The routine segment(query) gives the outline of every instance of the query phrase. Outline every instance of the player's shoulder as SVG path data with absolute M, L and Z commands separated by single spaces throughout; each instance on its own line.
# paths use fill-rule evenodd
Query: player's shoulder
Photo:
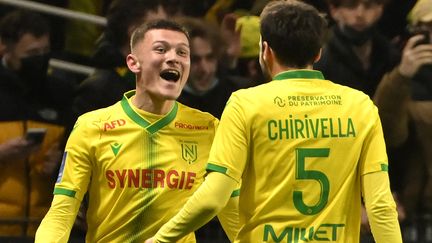
M 341 92 L 344 96 L 349 97 L 351 101 L 356 103 L 360 105 L 362 104 L 365 105 L 374 105 L 372 99 L 367 94 L 360 90 L 356 89 L 343 85 L 334 83 L 334 85 L 338 86 L 340 88 Z
M 182 117 L 183 119 L 187 118 L 195 120 L 210 121 L 217 121 L 218 119 L 211 114 L 207 112 L 201 111 L 201 110 L 190 107 L 179 102 L 177 102 L 178 104 L 178 111 L 177 116 Z
M 107 107 L 98 109 L 91 111 L 85 113 L 80 116 L 79 117 L 77 121 L 78 122 L 83 125 L 89 125 L 102 122 L 107 121 L 114 118 L 118 116 L 118 114 L 123 114 L 121 107 L 120 102 L 119 102 Z

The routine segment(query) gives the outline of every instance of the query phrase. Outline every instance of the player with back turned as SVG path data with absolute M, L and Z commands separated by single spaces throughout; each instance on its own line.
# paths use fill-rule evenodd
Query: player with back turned
M 210 147 L 219 121 L 209 114 L 184 106 L 176 101 L 188 78 L 190 67 L 190 43 L 188 34 L 183 27 L 174 22 L 165 20 L 155 20 L 137 28 L 131 38 L 131 52 L 126 59 L 128 67 L 136 76 L 136 90 L 125 93 L 123 99 L 112 106 L 87 113 L 79 117 L 66 145 L 63 161 L 55 187 L 52 205 L 37 231 L 36 242 L 67 242 L 71 228 L 84 195 L 88 191 L 89 199 L 87 215 L 88 228 L 86 238 L 87 242 L 142 242 L 153 234 L 179 210 L 203 181 Z M 230 239 L 237 233 L 236 200 L 232 199 L 233 205 L 224 212 L 231 217 L 219 217 Z M 183 237 L 179 242 L 196 242 L 193 233 Z
M 155 236 L 146 242 L 173 242 L 210 219 L 224 206 L 237 182 L 243 180 L 240 192 L 240 230 L 234 242 L 339 242 L 350 243 L 359 242 L 362 197 L 370 219 L 371 228 L 377 243 L 389 242 L 402 243 L 395 204 L 389 187 L 387 155 L 377 109 L 368 96 L 359 91 L 325 80 L 321 72 L 312 70 L 312 64 L 319 59 L 327 23 L 313 7 L 299 1 L 271 1 L 264 9 L 261 15 L 261 40 L 260 61 L 262 69 L 271 76 L 273 81 L 259 86 L 234 92 L 230 98 L 223 113 L 210 154 L 207 169 L 211 171 L 204 182 L 175 217 L 162 227 Z

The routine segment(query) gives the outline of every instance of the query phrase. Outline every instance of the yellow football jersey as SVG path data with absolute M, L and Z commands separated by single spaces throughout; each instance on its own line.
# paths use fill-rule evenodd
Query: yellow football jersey
M 208 156 L 218 122 L 218 120 L 208 113 L 193 109 L 176 102 L 169 114 L 161 116 L 140 111 L 130 103 L 129 98 L 134 95 L 133 91 L 126 93 L 121 101 L 109 107 L 84 114 L 77 121 L 66 146 L 64 158 L 55 188 L 54 194 L 67 195 L 82 200 L 87 190 L 89 195 L 89 205 L 87 214 L 88 230 L 86 238 L 87 242 L 141 242 L 154 235 L 165 222 L 177 213 L 196 189 L 203 181 Z M 183 238 L 183 242 L 196 242 L 193 233 Z
M 388 161 L 380 121 L 376 107 L 368 96 L 359 91 L 325 80 L 319 71 L 307 70 L 286 71 L 276 76 L 272 82 L 255 87 L 234 92 L 229 100 L 225 109 L 211 150 L 207 169 L 224 173 L 238 181 L 243 180 L 240 192 L 240 230 L 236 242 L 336 242 L 353 243 L 359 241 L 361 202 L 361 175 L 373 172 L 387 170 Z

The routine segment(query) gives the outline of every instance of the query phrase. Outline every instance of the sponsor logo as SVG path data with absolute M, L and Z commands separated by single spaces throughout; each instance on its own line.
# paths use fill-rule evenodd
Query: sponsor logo
M 107 122 L 104 123 L 103 130 L 105 131 L 114 129 L 118 127 L 123 126 L 127 123 L 126 122 L 124 119 L 120 119 L 116 120 Z
M 176 128 L 192 130 L 208 130 L 209 128 L 208 126 L 202 125 L 196 125 L 185 123 L 179 122 L 175 122 L 175 126 Z
M 284 107 L 286 105 L 285 100 L 280 97 L 279 98 L 278 96 L 274 98 L 274 104 L 278 105 L 280 107 Z
M 313 226 L 308 228 L 296 227 L 286 227 L 279 235 L 276 233 L 271 225 L 264 225 L 264 230 L 263 241 L 268 242 L 287 242 L 291 243 L 294 242 L 323 241 L 328 242 L 330 241 L 335 242 L 339 242 L 338 235 L 338 229 L 344 230 L 345 224 L 322 224 L 318 226 Z
M 110 144 L 112 151 L 113 152 L 116 157 L 118 153 L 123 144 L 120 144 L 116 142 L 111 144 Z
M 181 141 L 181 145 L 182 159 L 190 164 L 194 163 L 197 159 L 198 153 L 197 148 L 197 144 L 198 143 L 194 142 Z
M 123 169 L 119 170 L 107 170 L 105 173 L 106 178 L 108 187 L 112 189 L 117 188 L 158 188 L 181 189 L 191 190 L 193 186 L 196 178 L 196 173 L 192 172 L 172 170 L 167 171 L 159 169 Z

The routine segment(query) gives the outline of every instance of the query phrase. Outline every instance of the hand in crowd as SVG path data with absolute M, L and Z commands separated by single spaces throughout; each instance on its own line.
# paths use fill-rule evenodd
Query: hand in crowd
M 36 151 L 40 148 L 40 145 L 34 144 L 24 138 L 15 138 L 7 141 L 1 144 L 0 145 L 0 162 L 16 160 L 23 159 L 27 158 L 32 153 Z
M 233 13 L 228 13 L 230 14 L 225 15 L 222 21 L 221 26 L 221 33 L 223 38 L 226 42 L 228 46 L 227 47 L 226 53 L 229 59 L 231 59 L 235 64 L 235 62 L 240 55 L 241 49 L 241 45 L 240 36 L 241 28 L 237 29 L 236 28 L 236 24 L 238 17 L 237 15 Z
M 61 160 L 62 154 L 62 150 L 60 150 L 59 145 L 57 142 L 50 147 L 45 154 L 44 165 L 42 171 L 44 174 L 48 175 L 52 175 L 58 167 L 58 165 Z
M 415 35 L 408 40 L 403 50 L 401 62 L 399 66 L 399 71 L 401 75 L 408 78 L 412 78 L 416 73 L 422 65 L 428 64 L 432 64 L 432 44 L 423 44 L 417 45 L 417 42 L 421 41 L 423 37 L 422 35 Z

